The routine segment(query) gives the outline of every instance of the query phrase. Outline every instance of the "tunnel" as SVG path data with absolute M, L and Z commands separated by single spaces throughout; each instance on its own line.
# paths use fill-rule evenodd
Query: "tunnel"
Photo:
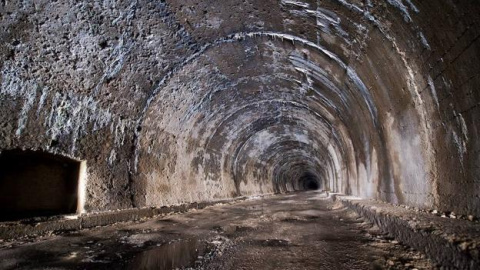
M 153 217 L 169 209 L 198 208 L 203 205 L 254 198 L 296 198 L 306 204 L 326 197 L 349 208 L 391 234 L 408 235 L 380 220 L 380 211 L 369 215 L 361 204 L 379 203 L 396 213 L 412 209 L 414 219 L 400 224 L 418 224 L 417 213 L 430 214 L 431 218 L 451 217 L 449 222 L 465 222 L 455 228 L 473 227 L 461 240 L 451 238 L 452 249 L 463 254 L 446 259 L 429 249 L 437 266 L 453 262 L 475 268 L 479 254 L 474 256 L 480 212 L 479 108 L 480 100 L 480 5 L 474 1 L 400 0 L 186 0 L 136 1 L 113 0 L 109 1 L 0 1 L 0 185 L 0 238 L 17 237 L 34 234 L 35 230 L 54 231 L 55 226 L 67 231 L 135 220 L 143 215 Z M 35 228 L 11 229 L 34 218 L 42 223 Z M 252 242 L 259 247 L 283 247 L 283 242 Z M 407 231 L 433 231 L 419 226 Z M 314 218 L 304 217 L 303 222 L 313 222 Z M 408 244 L 420 250 L 422 245 Z
M 313 174 L 309 173 L 306 173 L 300 177 L 298 181 L 299 182 L 298 185 L 300 188 L 300 190 L 316 190 L 320 189 L 320 187 L 319 180 Z

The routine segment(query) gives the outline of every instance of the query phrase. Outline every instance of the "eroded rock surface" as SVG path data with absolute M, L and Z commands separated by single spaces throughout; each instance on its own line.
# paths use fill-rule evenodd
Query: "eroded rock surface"
M 133 207 L 158 206 L 247 195 L 298 190 L 314 186 L 332 191 L 423 208 L 433 208 L 465 215 L 480 216 L 478 150 L 479 56 L 479 5 L 473 1 L 400 0 L 256 1 L 139 1 L 0 1 L 0 150 L 17 149 L 39 150 L 87 161 L 86 211 L 100 211 Z

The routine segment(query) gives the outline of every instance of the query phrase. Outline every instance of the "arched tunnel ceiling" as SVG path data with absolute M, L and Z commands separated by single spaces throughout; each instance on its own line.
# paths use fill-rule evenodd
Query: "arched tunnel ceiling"
M 166 205 L 184 202 L 212 200 L 234 196 L 302 190 L 306 179 L 315 179 L 321 189 L 421 207 L 437 207 L 462 213 L 478 212 L 480 207 L 476 132 L 478 69 L 479 48 L 478 5 L 469 3 L 403 0 L 253 1 L 119 1 L 97 3 L 5 2 L 1 12 L 1 38 L 7 42 L 0 45 L 1 88 L 0 149 L 39 149 L 84 160 L 88 162 L 87 208 L 93 210 Z M 446 14 L 446 20 L 436 14 Z

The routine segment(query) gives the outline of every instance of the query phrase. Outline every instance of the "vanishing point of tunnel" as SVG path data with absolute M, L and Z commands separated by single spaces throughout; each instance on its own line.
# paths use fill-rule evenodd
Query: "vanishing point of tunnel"
M 0 0 L 0 269 L 480 269 L 480 2 L 471 0 L 84 0 Z

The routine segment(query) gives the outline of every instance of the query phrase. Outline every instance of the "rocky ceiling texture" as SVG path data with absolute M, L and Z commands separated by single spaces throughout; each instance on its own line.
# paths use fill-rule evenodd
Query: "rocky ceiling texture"
M 476 1 L 430 0 L 288 0 L 82 1 L 0 1 L 0 150 L 19 149 L 39 150 L 87 161 L 88 173 L 86 209 L 92 211 L 137 207 L 170 205 L 184 202 L 207 201 L 230 197 L 307 189 L 312 187 L 423 208 L 437 208 L 464 214 L 480 214 L 479 106 L 480 96 L 480 6 Z

